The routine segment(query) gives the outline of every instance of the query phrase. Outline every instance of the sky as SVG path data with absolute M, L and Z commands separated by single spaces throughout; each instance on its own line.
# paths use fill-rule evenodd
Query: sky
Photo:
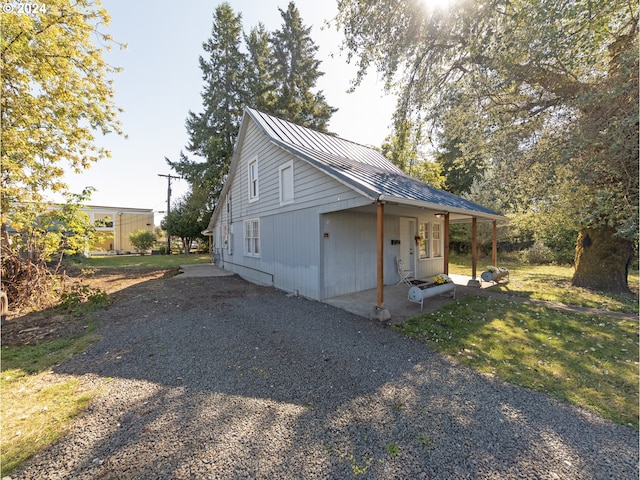
M 156 212 L 166 211 L 167 179 L 157 174 L 174 174 L 164 159 L 177 160 L 188 142 L 185 124 L 188 112 L 201 113 L 203 82 L 198 58 L 204 54 L 202 44 L 211 36 L 214 9 L 223 2 L 199 0 L 180 2 L 141 0 L 132 2 L 120 0 L 102 0 L 111 17 L 111 24 L 102 32 L 109 33 L 118 42 L 128 44 L 126 51 L 115 47 L 104 58 L 113 66 L 121 67 L 124 71 L 114 76 L 115 104 L 125 112 L 119 116 L 126 138 L 114 135 L 98 138 L 97 143 L 111 151 L 112 157 L 98 162 L 80 175 L 68 174 L 65 178 L 72 192 L 78 193 L 89 185 L 96 189 L 88 204 L 104 206 L 152 209 Z M 318 89 L 323 91 L 328 104 L 339 109 L 331 119 L 328 129 L 343 138 L 367 145 L 380 146 L 388 134 L 395 98 L 385 94 L 382 80 L 373 72 L 354 93 L 346 93 L 357 70 L 339 50 L 342 34 L 324 24 L 337 14 L 336 2 L 328 0 L 296 0 L 296 4 L 305 26 L 312 27 L 311 37 L 319 49 L 315 58 L 321 60 L 320 70 L 326 73 L 318 80 Z M 283 23 L 278 7 L 285 11 L 289 0 L 229 0 L 230 5 L 236 13 L 241 13 L 245 33 L 261 21 L 269 31 L 279 29 Z M 187 192 L 188 184 L 183 180 L 173 180 L 172 185 L 172 201 Z M 158 212 L 155 219 L 157 225 L 163 215 Z

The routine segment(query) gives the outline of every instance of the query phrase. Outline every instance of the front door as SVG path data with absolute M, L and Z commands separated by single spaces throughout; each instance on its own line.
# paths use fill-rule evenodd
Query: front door
M 415 219 L 407 218 L 400 218 L 400 256 L 406 268 L 410 270 L 415 274 L 415 244 L 416 226 Z

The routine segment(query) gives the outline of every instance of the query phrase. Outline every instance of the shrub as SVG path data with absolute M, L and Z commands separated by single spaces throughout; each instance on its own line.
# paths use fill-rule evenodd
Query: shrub
M 156 241 L 156 237 L 154 233 L 147 230 L 142 229 L 134 232 L 130 234 L 130 240 L 133 246 L 142 254 L 146 251 L 152 248 Z
M 550 264 L 555 260 L 555 256 L 553 251 L 547 246 L 541 242 L 536 242 L 535 244 L 523 253 L 524 261 L 530 264 Z

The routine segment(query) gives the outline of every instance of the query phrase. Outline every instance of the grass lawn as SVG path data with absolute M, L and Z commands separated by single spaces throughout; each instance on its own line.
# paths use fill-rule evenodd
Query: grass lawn
M 563 311 L 520 302 L 479 297 L 469 297 L 450 304 L 435 312 L 414 317 L 396 328 L 407 335 L 427 343 L 430 347 L 482 372 L 515 384 L 546 392 L 555 397 L 589 409 L 613 421 L 638 428 L 639 404 L 638 318 L 621 318 L 594 313 L 586 314 Z M 574 269 L 567 267 L 522 267 L 506 263 L 512 279 L 509 283 L 491 288 L 497 291 L 509 292 L 519 296 L 560 302 L 568 304 L 637 313 L 638 297 L 632 294 L 615 297 L 570 287 L 570 279 Z M 459 262 L 449 270 L 453 273 L 469 274 L 469 267 Z M 637 290 L 638 276 L 636 272 L 630 279 L 630 285 Z M 484 264 L 479 264 L 479 270 L 484 269 Z
M 508 283 L 504 283 L 490 287 L 494 291 L 508 293 L 522 297 L 559 302 L 564 304 L 631 313 L 639 313 L 638 295 L 640 278 L 637 270 L 630 272 L 628 279 L 629 287 L 632 291 L 628 294 L 613 294 L 595 291 L 571 286 L 571 280 L 574 270 L 572 265 L 527 265 L 507 260 L 503 262 L 499 261 L 499 266 L 508 268 L 510 273 L 510 279 Z M 471 257 L 451 256 L 450 261 L 449 273 L 456 274 L 471 275 Z M 478 260 L 477 271 L 478 278 L 487 265 L 491 264 L 491 260 Z
M 35 345 L 2 347 L 2 371 L 0 380 L 1 400 L 2 406 L 0 418 L 2 426 L 0 437 L 2 447 L 0 451 L 0 476 L 4 477 L 31 456 L 64 434 L 69 420 L 81 412 L 98 392 L 83 390 L 78 379 L 70 378 L 63 379 L 51 374 L 49 368 L 84 350 L 97 339 L 92 326 L 87 333 L 80 337 L 53 340 Z
M 93 256 L 88 258 L 76 259 L 72 260 L 72 265 L 82 268 L 91 268 L 146 269 L 166 269 L 175 268 L 181 265 L 192 264 L 210 263 L 211 261 L 209 254 L 193 254 L 187 255 L 180 254 L 176 255 L 128 255 L 106 256 Z

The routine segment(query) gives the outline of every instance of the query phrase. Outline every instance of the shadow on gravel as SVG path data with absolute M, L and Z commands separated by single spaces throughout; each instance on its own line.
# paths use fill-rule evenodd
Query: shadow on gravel
M 382 326 L 318 302 L 288 297 L 275 289 L 253 286 L 236 277 L 151 281 L 120 292 L 109 309 L 98 314 L 102 339 L 87 352 L 56 368 L 61 373 L 98 376 L 104 384 L 104 392 L 72 428 L 69 434 L 15 473 L 14 478 L 373 478 L 633 478 L 637 475 L 638 453 L 637 432 L 548 399 L 545 395 L 506 384 L 471 371 Z

